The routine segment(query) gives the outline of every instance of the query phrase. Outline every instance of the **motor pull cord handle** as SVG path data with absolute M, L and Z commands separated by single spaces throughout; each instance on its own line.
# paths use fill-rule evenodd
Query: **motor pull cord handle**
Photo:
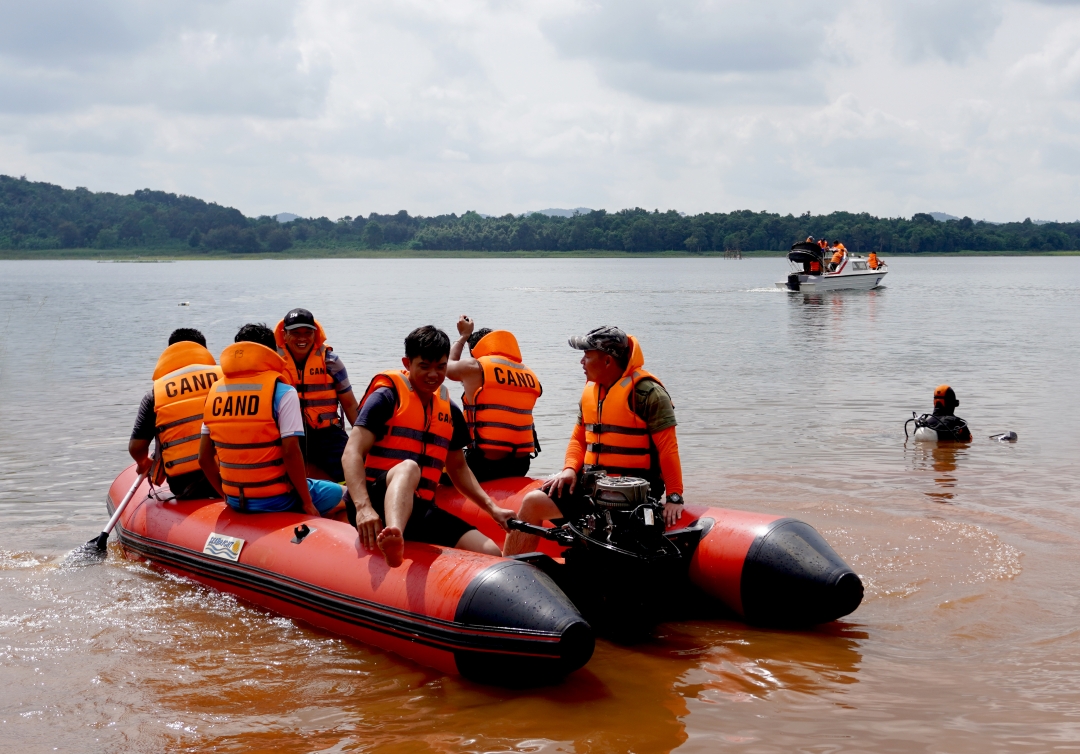
M 527 523 L 523 521 L 511 518 L 507 522 L 508 529 L 518 531 L 536 536 L 565 545 L 569 545 L 573 543 L 573 535 L 561 528 L 548 528 Z

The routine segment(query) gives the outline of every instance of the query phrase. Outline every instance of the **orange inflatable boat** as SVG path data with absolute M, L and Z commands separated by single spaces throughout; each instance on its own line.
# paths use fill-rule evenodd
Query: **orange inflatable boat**
M 275 612 L 396 653 L 419 663 L 485 683 L 525 686 L 557 679 L 583 666 L 593 654 L 594 627 L 648 626 L 671 615 L 672 602 L 719 602 L 750 623 L 800 628 L 834 620 L 855 610 L 863 596 L 861 580 L 812 527 L 794 519 L 727 509 L 687 506 L 678 528 L 664 531 L 655 502 L 627 499 L 617 483 L 596 494 L 597 515 L 544 530 L 538 553 L 502 558 L 407 541 L 403 567 L 388 569 L 381 554 L 365 551 L 350 524 L 291 512 L 247 514 L 232 510 L 221 501 L 169 501 L 167 487 L 154 493 L 144 484 L 121 515 L 116 529 L 123 552 Z M 439 487 L 437 505 L 471 523 L 500 544 L 505 534 L 488 516 L 451 487 Z M 518 478 L 484 483 L 484 488 L 503 507 L 517 511 L 525 493 L 541 485 L 537 480 Z M 135 480 L 134 466 L 115 479 L 108 500 L 111 512 Z

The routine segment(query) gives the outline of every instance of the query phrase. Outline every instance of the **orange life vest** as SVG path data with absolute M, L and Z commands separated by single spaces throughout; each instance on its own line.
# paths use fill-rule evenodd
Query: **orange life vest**
M 325 332 L 317 320 L 313 346 L 306 359 L 302 373 L 298 372 L 296 362 L 286 348 L 284 338 L 284 320 L 276 325 L 275 334 L 279 354 L 285 362 L 284 375 L 288 383 L 296 388 L 303 413 L 305 425 L 312 428 L 319 429 L 335 425 L 341 426 L 342 422 L 338 410 L 339 400 L 333 380 L 326 367 L 326 356 L 332 349 L 325 345 Z
M 483 368 L 483 383 L 472 397 L 463 396 L 463 407 L 474 445 L 489 459 L 500 459 L 509 455 L 528 456 L 538 450 L 533 422 L 532 411 L 537 399 L 542 395 L 542 387 L 532 370 L 522 364 L 519 347 L 515 337 L 508 331 L 493 331 L 481 339 L 472 353 Z
M 831 263 L 835 264 L 839 264 L 843 258 L 844 254 L 843 250 L 837 249 L 834 253 L 831 259 Z
M 611 474 L 650 478 L 660 476 L 655 460 L 656 454 L 647 425 L 634 411 L 634 397 L 637 384 L 642 380 L 648 378 L 662 385 L 657 378 L 641 368 L 643 364 L 643 354 L 635 337 L 631 336 L 632 355 L 623 376 L 603 396 L 598 383 L 588 382 L 582 394 L 581 408 L 586 440 L 585 464 L 599 467 Z
M 223 491 L 228 495 L 240 498 L 241 509 L 245 507 L 248 498 L 262 498 L 288 494 L 294 490 L 284 467 L 281 435 L 273 415 L 273 400 L 277 381 L 284 381 L 284 361 L 276 352 L 253 342 L 239 342 L 224 349 L 220 360 L 224 378 L 206 396 L 203 422 L 207 425 L 216 450 Z
M 816 260 L 810 261 L 810 273 L 817 273 L 821 271 L 821 263 Z
M 212 385 L 223 378 L 222 371 L 208 350 L 197 343 L 184 341 L 169 346 L 160 356 L 153 374 L 154 380 L 153 386 L 156 432 L 159 454 L 155 461 L 153 479 L 160 483 L 162 473 L 167 476 L 177 476 L 199 470 L 198 453 L 205 398 Z
M 445 464 L 453 432 L 453 426 L 449 394 L 444 384 L 433 397 L 430 408 L 424 406 L 410 382 L 405 370 L 389 370 L 374 376 L 365 393 L 364 400 L 378 388 L 389 387 L 393 389 L 396 399 L 395 413 L 387 423 L 385 435 L 374 444 L 365 460 L 368 481 L 374 481 L 373 471 L 387 471 L 405 460 L 414 460 L 421 468 L 421 478 L 415 494 L 424 501 L 432 501 Z
M 872 252 L 868 257 L 867 265 L 871 269 L 877 269 L 879 265 L 877 254 Z

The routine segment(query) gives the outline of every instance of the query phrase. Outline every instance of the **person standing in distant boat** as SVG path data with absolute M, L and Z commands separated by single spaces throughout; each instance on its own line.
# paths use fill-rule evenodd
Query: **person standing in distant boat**
M 658 499 L 667 494 L 663 515 L 665 526 L 672 527 L 680 520 L 683 509 L 683 479 L 676 433 L 676 420 L 670 396 L 658 379 L 643 369 L 644 358 L 637 340 L 620 329 L 608 326 L 595 329 L 584 336 L 569 339 L 570 347 L 584 351 L 581 361 L 587 381 L 579 405 L 579 416 L 566 452 L 563 471 L 524 497 L 518 516 L 520 520 L 537 526 L 546 520 L 578 517 L 586 512 L 582 479 L 584 472 L 603 471 L 608 474 L 644 478 L 650 482 L 652 496 Z M 539 537 L 513 530 L 506 538 L 503 553 L 508 556 L 535 550 Z
M 846 255 L 846 249 L 842 243 L 837 242 L 834 248 L 834 252 L 831 259 L 829 267 L 830 271 L 835 271 L 839 269 Z
M 475 322 L 463 314 L 456 323 L 460 338 L 452 345 L 447 370 L 447 378 L 462 383 L 464 413 L 470 430 L 471 444 L 465 451 L 466 459 L 478 481 L 527 476 L 532 458 L 540 451 L 533 421 L 533 408 L 543 389 L 535 374 L 523 363 L 517 340 L 511 332 L 486 328 L 475 332 Z M 467 343 L 470 352 L 463 353 Z
M 207 480 L 198 463 L 199 433 L 205 396 L 214 383 L 222 379 L 222 373 L 212 355 L 206 348 L 206 339 L 200 331 L 190 328 L 180 328 L 173 331 L 168 340 L 168 346 L 158 359 L 153 375 L 153 386 L 143 397 L 129 442 L 128 449 L 139 473 L 148 473 L 152 484 L 159 484 L 166 480 L 173 495 L 178 499 L 199 499 L 216 497 L 216 492 Z M 151 441 L 156 441 L 157 449 L 155 456 L 152 460 L 149 453 Z
M 444 384 L 451 343 L 444 332 L 430 325 L 415 329 L 405 339 L 404 369 L 390 369 L 375 376 L 367 387 L 342 460 L 348 489 L 345 499 L 348 518 L 357 529 L 361 543 L 367 550 L 380 549 L 390 567 L 399 567 L 403 561 L 405 539 L 495 555 L 500 553 L 498 546 L 473 526 L 434 505 L 435 492 L 444 469 L 456 489 L 490 515 L 504 530 L 513 513 L 496 505 L 480 486 L 465 460 L 464 448 L 470 444 L 469 430 L 461 410 L 451 400 Z
M 306 462 L 306 473 L 309 478 L 322 478 L 340 482 L 344 480 L 341 458 L 349 436 L 343 428 L 342 414 L 352 424 L 356 419 L 358 407 L 344 364 L 326 343 L 326 333 L 309 310 L 294 307 L 277 325 L 274 332 L 278 352 L 284 359 L 288 383 L 297 389 L 303 414 L 305 432 L 301 446 Z

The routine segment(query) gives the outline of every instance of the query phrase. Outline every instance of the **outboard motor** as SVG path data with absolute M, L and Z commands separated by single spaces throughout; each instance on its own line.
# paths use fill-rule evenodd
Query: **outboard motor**
M 792 273 L 788 275 L 786 285 L 787 288 L 792 291 L 800 291 L 800 284 L 799 275 L 796 273 Z
M 684 581 L 696 541 L 683 549 L 666 537 L 662 503 L 649 496 L 651 486 L 647 480 L 627 476 L 609 477 L 602 472 L 587 472 L 582 479 L 585 496 L 591 503 L 589 511 L 582 517 L 568 522 L 558 529 L 546 529 L 511 520 L 511 528 L 539 535 L 568 546 L 565 552 L 565 567 L 551 574 L 591 624 L 609 636 L 629 640 L 643 638 L 662 619 L 673 581 Z

